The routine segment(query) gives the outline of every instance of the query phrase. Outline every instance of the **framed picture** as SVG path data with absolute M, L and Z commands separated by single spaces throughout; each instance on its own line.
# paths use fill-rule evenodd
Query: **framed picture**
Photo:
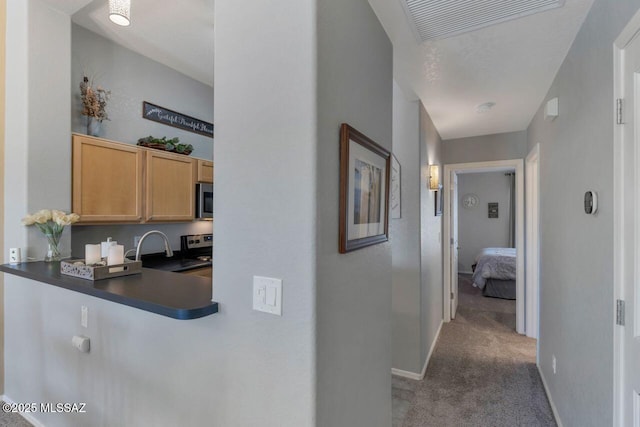
M 391 180 L 390 189 L 391 219 L 397 219 L 401 218 L 401 167 L 396 157 L 391 153 Z
M 342 124 L 340 136 L 340 154 L 339 253 L 345 253 L 383 242 L 388 240 L 389 198 L 391 159 L 390 153 L 385 149 L 358 131 L 346 124 Z
M 488 203 L 488 218 L 499 218 L 499 204 L 497 203 Z
M 434 198 L 435 196 L 435 216 L 441 216 L 443 212 L 444 194 L 444 192 L 442 188 L 438 191 L 435 191 Z

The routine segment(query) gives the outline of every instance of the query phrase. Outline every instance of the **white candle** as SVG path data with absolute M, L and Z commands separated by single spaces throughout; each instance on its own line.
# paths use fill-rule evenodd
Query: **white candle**
M 85 264 L 88 265 L 95 264 L 101 261 L 101 244 L 85 244 Z
M 108 259 L 107 264 L 110 265 L 116 265 L 124 263 L 124 245 L 113 245 L 109 247 Z

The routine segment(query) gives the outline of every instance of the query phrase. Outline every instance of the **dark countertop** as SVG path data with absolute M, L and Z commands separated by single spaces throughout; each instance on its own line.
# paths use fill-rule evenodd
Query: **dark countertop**
M 60 262 L 46 263 L 42 261 L 21 263 L 16 265 L 5 264 L 0 266 L 0 271 L 45 283 L 110 301 L 173 318 L 183 320 L 200 318 L 218 312 L 218 303 L 212 301 L 212 287 L 211 280 L 206 278 L 145 268 L 141 269 L 143 273 L 95 281 L 87 280 L 60 274 Z

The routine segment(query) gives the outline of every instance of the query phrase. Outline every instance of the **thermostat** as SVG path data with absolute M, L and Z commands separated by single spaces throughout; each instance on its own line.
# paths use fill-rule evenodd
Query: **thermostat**
M 596 213 L 598 208 L 598 199 L 596 191 L 586 191 L 584 197 L 584 209 L 586 214 L 592 215 Z

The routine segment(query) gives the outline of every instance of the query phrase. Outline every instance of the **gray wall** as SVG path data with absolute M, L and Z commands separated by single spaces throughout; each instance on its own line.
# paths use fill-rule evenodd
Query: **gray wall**
M 112 140 L 135 144 L 139 138 L 151 135 L 158 137 L 179 137 L 181 143 L 189 143 L 194 146 L 193 157 L 211 159 L 213 154 L 213 139 L 142 118 L 142 102 L 147 101 L 208 122 L 213 122 L 213 88 L 190 78 L 179 72 L 121 46 L 76 24 L 72 24 L 72 60 L 71 64 L 72 130 L 79 133 L 86 133 L 86 117 L 81 115 L 82 107 L 79 85 L 85 75 L 95 81 L 93 83 L 111 91 L 111 99 L 106 107 L 110 120 L 102 122 L 102 129 L 99 136 Z
M 443 150 L 444 162 L 447 164 L 466 163 L 499 160 L 507 160 L 523 158 L 527 155 L 527 131 L 521 131 L 519 132 L 514 132 L 446 140 L 443 145 Z
M 172 69 L 123 47 L 74 23 L 71 28 L 72 55 L 71 68 L 71 123 L 73 132 L 86 133 L 86 118 L 80 114 L 81 107 L 79 84 L 84 75 L 95 79 L 95 84 L 111 90 L 112 96 L 107 108 L 110 120 L 103 121 L 100 136 L 112 140 L 135 144 L 140 137 L 151 135 L 158 137 L 179 137 L 180 141 L 194 145 L 193 157 L 213 159 L 213 139 L 141 118 L 142 101 L 145 100 L 213 123 L 213 88 L 190 78 Z M 71 233 L 71 248 L 63 247 L 63 254 L 78 257 L 84 257 L 84 244 L 100 242 L 110 237 L 129 248 L 133 247 L 133 237 L 154 229 L 162 230 L 169 238 L 174 249 L 179 249 L 179 235 L 212 232 L 212 223 L 199 221 L 192 223 L 140 225 L 94 226 L 73 226 Z M 163 251 L 163 245 L 160 239 L 150 239 L 145 242 L 144 253 Z
M 318 157 L 315 165 L 317 185 L 316 233 L 317 239 L 316 289 L 317 339 L 317 426 L 388 427 L 391 423 L 391 244 L 383 243 L 342 255 L 338 253 L 339 131 L 341 122 L 348 123 L 390 151 L 392 147 L 392 45 L 366 0 L 317 0 L 317 65 Z M 311 217 L 300 216 L 302 222 L 309 223 Z M 304 135 L 299 135 L 295 143 L 304 142 Z
M 422 327 L 421 360 L 426 360 L 430 348 L 437 337 L 438 332 L 442 324 L 443 314 L 443 290 L 442 255 L 443 251 L 441 242 L 442 230 L 442 216 L 435 216 L 435 192 L 428 190 L 429 170 L 429 164 L 439 164 L 443 169 L 443 145 L 440 137 L 430 117 L 422 104 L 420 104 L 420 166 L 421 170 L 420 185 L 420 196 L 421 222 L 420 226 L 421 252 L 421 323 Z
M 612 424 L 613 366 L 613 191 L 613 42 L 640 5 L 637 0 L 596 0 L 555 79 L 545 100 L 558 96 L 561 114 L 552 122 L 543 120 L 543 102 L 528 130 L 528 147 L 540 144 L 541 248 L 540 307 L 540 365 L 549 387 L 550 394 L 565 425 L 600 426 Z M 584 214 L 582 203 L 583 195 L 588 188 L 597 191 L 600 199 L 597 217 Z M 554 353 L 557 358 L 557 375 L 552 374 L 551 360 Z
M 421 311 L 420 296 L 421 292 L 420 235 L 415 231 L 420 229 L 420 162 L 419 115 L 420 107 L 418 101 L 408 101 L 394 80 L 393 91 L 393 152 L 401 166 L 401 219 L 390 219 L 390 241 L 392 245 L 392 312 L 393 368 L 416 373 L 421 372 L 423 361 L 421 357 Z
M 459 272 L 471 272 L 471 266 L 475 261 L 475 257 L 482 248 L 491 247 L 509 247 L 509 216 L 510 194 L 509 179 L 504 172 L 460 174 L 458 184 L 459 205 L 458 216 L 459 238 Z M 462 204 L 462 198 L 469 193 L 477 195 L 479 199 L 479 205 L 471 209 L 465 208 Z M 488 218 L 488 203 L 499 203 L 499 218 Z
M 391 235 L 393 267 L 392 310 L 393 368 L 417 374 L 421 373 L 429 350 L 436 338 L 436 334 L 442 322 L 442 273 L 441 216 L 435 217 L 435 192 L 426 190 L 430 164 L 441 164 L 441 140 L 427 113 L 419 102 L 407 100 L 399 86 L 394 83 L 393 150 L 401 165 L 402 201 L 402 219 L 391 220 Z

